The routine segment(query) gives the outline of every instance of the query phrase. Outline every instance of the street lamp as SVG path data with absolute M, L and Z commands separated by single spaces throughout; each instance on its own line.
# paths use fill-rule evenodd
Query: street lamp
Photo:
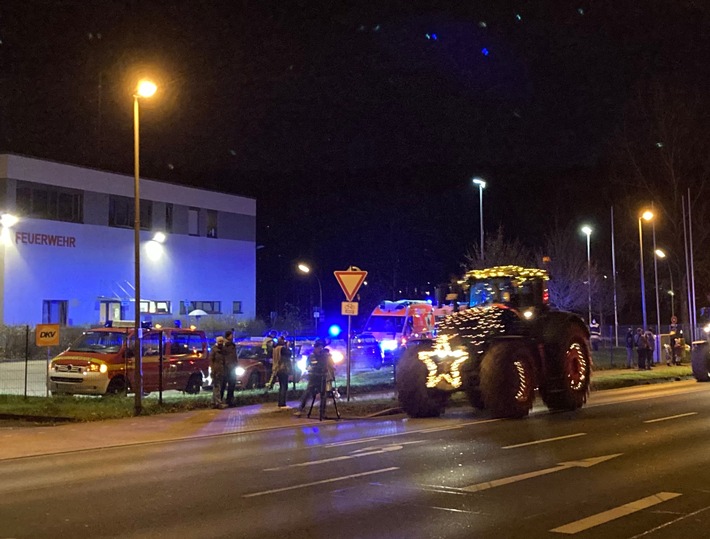
M 643 330 L 646 331 L 647 327 L 646 302 L 645 295 L 644 268 L 642 223 L 643 220 L 648 221 L 652 220 L 654 216 L 651 211 L 645 210 L 638 219 L 639 231 L 640 261 L 640 277 L 641 289 L 642 311 L 642 320 Z
M 484 260 L 484 236 L 483 213 L 483 190 L 486 186 L 486 182 L 482 178 L 478 177 L 474 177 L 472 180 L 473 184 L 478 185 L 479 191 L 479 210 L 480 232 L 480 247 L 481 259 Z
M 139 151 L 140 147 L 139 112 L 139 99 L 153 97 L 158 87 L 150 80 L 142 80 L 138 83 L 134 96 L 134 113 L 133 117 L 134 121 L 134 264 L 135 293 L 134 332 L 135 345 L 134 354 L 134 414 L 139 416 L 142 411 L 143 382 L 142 369 L 141 347 L 142 329 L 141 325 L 140 292 L 140 190 L 139 186 L 140 168 Z
M 591 274 L 590 251 L 590 237 L 592 233 L 592 228 L 587 225 L 583 225 L 581 231 L 586 235 L 587 253 L 587 266 L 588 282 L 587 280 L 588 288 L 588 323 L 590 326 L 592 321 L 591 296 Z
M 671 319 L 675 318 L 674 309 L 674 288 L 672 275 L 672 271 L 670 261 L 668 261 L 669 276 L 670 282 L 670 288 L 667 293 L 671 296 Z M 662 249 L 655 249 L 655 253 L 657 257 L 661 259 L 665 259 L 667 255 L 665 253 Z
M 315 272 L 313 272 L 313 275 L 316 279 L 318 284 L 319 290 L 319 306 L 318 315 L 315 319 L 315 328 L 316 334 L 318 331 L 318 323 L 320 315 L 322 311 L 322 288 L 321 283 L 319 278 Z M 311 268 L 307 265 L 303 263 L 298 263 L 297 267 L 299 271 L 305 274 L 311 274 Z

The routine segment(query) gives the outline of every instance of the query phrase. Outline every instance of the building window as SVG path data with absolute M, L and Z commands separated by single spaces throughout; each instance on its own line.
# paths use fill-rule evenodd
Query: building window
M 58 324 L 64 326 L 67 324 L 67 312 L 68 302 L 65 300 L 43 300 L 43 308 L 42 319 L 44 324 Z
M 243 314 L 242 307 L 242 301 L 233 301 L 233 314 Z
M 134 228 L 135 202 L 134 198 L 115 195 L 111 195 L 109 203 L 109 226 L 121 228 Z M 140 200 L 140 228 L 144 230 L 152 230 L 152 201 L 146 200 Z
M 207 225 L 206 236 L 212 238 L 217 238 L 217 211 L 211 210 L 207 210 Z
M 199 236 L 199 209 L 195 208 L 188 208 L 188 234 L 194 236 Z
M 83 223 L 83 192 L 74 190 L 40 185 L 29 185 L 20 183 L 16 191 L 16 203 L 18 212 L 23 215 L 32 218 L 79 223 Z
M 180 301 L 180 315 L 189 315 L 189 313 L 197 309 L 202 310 L 208 314 L 221 314 L 221 301 Z
M 155 303 L 156 309 L 155 307 L 155 312 L 158 314 L 170 314 L 171 312 L 171 302 L 169 301 L 156 301 Z
M 173 229 L 173 204 L 167 203 L 165 206 L 165 229 L 167 233 L 172 233 Z

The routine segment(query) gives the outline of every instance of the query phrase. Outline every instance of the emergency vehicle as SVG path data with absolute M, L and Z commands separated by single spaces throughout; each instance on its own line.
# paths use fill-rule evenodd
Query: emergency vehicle
M 87 330 L 66 350 L 50 361 L 47 381 L 49 391 L 54 395 L 109 395 L 122 394 L 131 391 L 135 360 L 134 321 L 113 321 L 102 327 Z M 208 349 L 204 332 L 189 328 L 163 328 L 157 326 L 144 329 L 141 340 L 142 356 L 143 388 L 145 392 L 163 390 L 179 390 L 188 393 L 198 393 L 203 385 L 203 378 L 207 375 L 209 366 Z
M 397 301 L 384 301 L 375 307 L 359 335 L 357 335 L 355 340 L 364 344 L 374 342 L 379 345 L 385 362 L 390 362 L 396 359 L 401 351 L 405 348 L 408 340 L 413 339 L 426 339 L 434 337 L 435 325 L 435 319 L 432 305 L 427 302 L 419 300 L 399 300 Z

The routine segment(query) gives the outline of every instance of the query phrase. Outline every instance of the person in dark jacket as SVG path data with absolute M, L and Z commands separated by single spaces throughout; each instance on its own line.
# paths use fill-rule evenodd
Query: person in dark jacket
M 308 370 L 308 385 L 301 399 L 299 409 L 294 415 L 300 417 L 305 409 L 306 403 L 309 398 L 313 398 L 316 394 L 322 392 L 327 382 L 334 379 L 334 374 L 335 366 L 331 355 L 322 339 L 317 339 L 314 344 L 313 352 L 309 355 Z M 320 398 L 324 399 L 325 395 L 321 394 Z
M 233 333 L 231 330 L 227 330 L 224 335 L 223 351 L 225 367 L 225 380 L 227 393 L 226 400 L 227 407 L 234 407 L 234 392 L 237 380 L 236 369 L 238 365 L 236 346 L 233 341 Z
M 288 386 L 288 381 L 289 377 L 292 373 L 292 353 L 285 338 L 283 335 L 278 338 L 273 350 L 272 373 L 268 386 L 270 390 L 277 380 L 279 384 L 278 405 L 280 409 L 288 408 L 286 401 Z
M 627 368 L 633 368 L 634 344 L 634 338 L 633 329 L 629 328 L 626 335 L 626 340 L 627 362 Z
M 224 382 L 225 366 L 223 350 L 224 337 L 218 336 L 214 345 L 210 351 L 209 357 L 210 363 L 210 368 L 212 383 L 212 404 L 213 408 L 224 408 L 223 394 Z

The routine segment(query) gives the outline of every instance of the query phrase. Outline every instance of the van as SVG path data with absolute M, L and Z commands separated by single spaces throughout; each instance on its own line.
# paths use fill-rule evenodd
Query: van
M 426 339 L 434 337 L 435 325 L 435 319 L 432 305 L 427 302 L 419 300 L 400 300 L 396 301 L 384 301 L 374 308 L 360 334 L 356 336 L 356 340 L 366 343 L 372 340 L 379 344 L 385 362 L 391 362 L 395 361 L 410 339 Z
M 54 395 L 109 395 L 126 393 L 132 389 L 134 372 L 134 328 L 131 321 L 115 322 L 109 327 L 101 327 L 87 330 L 63 352 L 53 358 L 49 365 L 47 382 L 49 391 Z M 208 349 L 204 332 L 187 328 L 155 328 L 144 329 L 141 341 L 142 355 L 143 391 L 148 392 L 162 390 L 179 390 L 188 393 L 198 393 L 203 385 L 203 380 L 207 375 L 209 366 Z

